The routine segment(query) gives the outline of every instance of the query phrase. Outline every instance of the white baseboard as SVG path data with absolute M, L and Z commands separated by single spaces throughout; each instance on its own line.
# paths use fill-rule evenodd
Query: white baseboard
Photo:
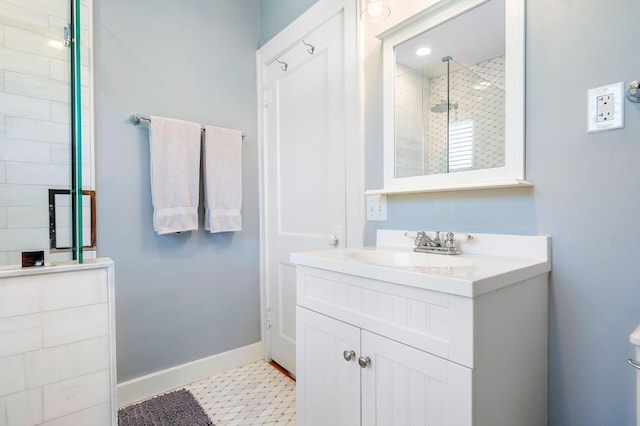
M 253 344 L 180 365 L 121 383 L 117 385 L 117 393 L 118 407 L 122 407 L 184 386 L 196 381 L 263 359 L 263 352 L 262 341 Z

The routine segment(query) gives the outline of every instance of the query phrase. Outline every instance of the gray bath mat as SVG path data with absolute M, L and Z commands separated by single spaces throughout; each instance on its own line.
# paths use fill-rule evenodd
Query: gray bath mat
M 205 412 L 190 392 L 184 389 L 171 392 L 128 407 L 124 407 L 118 411 L 118 426 L 213 426 L 213 424 Z

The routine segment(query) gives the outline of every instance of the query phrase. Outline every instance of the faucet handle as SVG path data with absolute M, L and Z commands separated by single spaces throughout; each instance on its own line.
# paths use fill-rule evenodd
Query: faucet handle
M 435 236 L 433 240 L 433 242 L 437 244 L 437 245 L 441 245 L 440 232 L 441 231 L 436 231 Z
M 450 248 L 455 248 L 455 246 L 454 233 L 450 232 L 449 231 L 446 235 L 446 238 L 444 246 Z

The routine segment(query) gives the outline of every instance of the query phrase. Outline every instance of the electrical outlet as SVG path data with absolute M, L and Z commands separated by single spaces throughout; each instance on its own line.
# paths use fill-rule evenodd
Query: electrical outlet
M 620 82 L 588 90 L 588 126 L 587 131 L 590 133 L 620 128 L 624 127 L 624 99 L 623 95 L 624 87 L 624 83 Z
M 386 221 L 387 217 L 386 196 L 384 195 L 366 195 L 366 203 L 367 221 Z
M 600 123 L 601 122 L 609 121 L 614 119 L 614 93 L 608 93 L 610 94 L 602 95 L 597 97 L 596 110 L 596 121 Z

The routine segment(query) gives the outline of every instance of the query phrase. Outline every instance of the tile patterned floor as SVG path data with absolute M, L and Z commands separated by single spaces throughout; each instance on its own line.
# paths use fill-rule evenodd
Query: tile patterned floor
M 255 425 L 296 425 L 295 398 L 295 382 L 264 361 L 258 361 L 222 374 L 198 381 L 186 387 L 195 397 L 216 426 Z

